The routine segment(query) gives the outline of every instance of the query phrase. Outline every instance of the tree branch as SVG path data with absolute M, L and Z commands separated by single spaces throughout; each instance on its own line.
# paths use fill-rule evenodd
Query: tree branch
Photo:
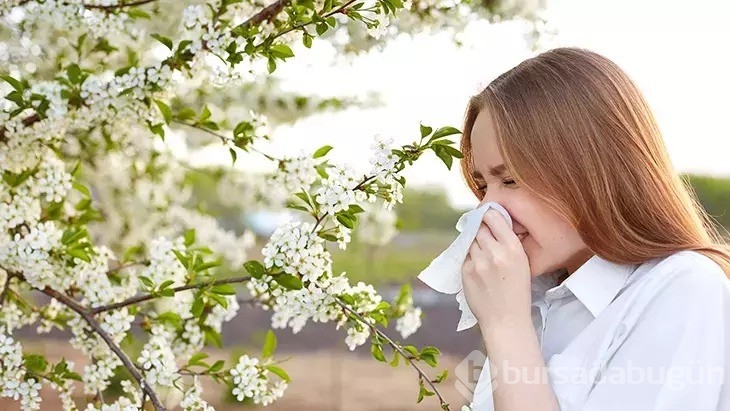
M 241 24 L 239 27 L 244 28 L 249 28 L 250 26 L 259 24 L 265 21 L 271 20 L 283 10 L 292 0 L 277 0 Z
M 154 406 L 157 411 L 165 411 L 166 409 L 161 403 L 156 394 L 146 382 L 130 359 L 102 328 L 85 307 L 66 295 L 47 287 L 39 291 L 51 297 L 64 304 L 80 315 L 93 330 L 96 333 L 100 336 L 133 376 L 144 393 L 149 396 Z
M 367 321 L 358 313 L 353 310 L 340 300 L 339 297 L 335 296 L 334 301 L 347 313 L 349 313 L 356 317 L 361 322 L 369 327 L 376 334 L 387 341 L 393 348 L 397 352 L 404 357 L 407 362 L 418 372 L 419 376 L 422 380 L 425 380 L 437 396 L 440 402 L 442 409 L 446 410 L 450 410 L 449 404 L 444 399 L 429 377 L 402 348 L 385 334 L 372 324 Z
M 111 310 L 116 309 L 154 299 L 159 297 L 159 295 L 153 294 L 145 294 L 147 295 L 136 296 L 120 302 L 104 306 L 96 307 L 89 310 L 89 314 L 93 316 L 94 315 Z M 176 287 L 172 289 L 175 293 L 191 289 L 198 289 L 210 286 L 214 286 L 223 284 L 242 283 L 250 280 L 252 277 L 247 276 L 245 277 L 236 277 L 225 279 L 195 284 L 189 284 L 184 286 Z
M 22 120 L 23 126 L 27 127 L 41 120 L 40 115 L 39 117 L 38 113 L 35 113 L 31 115 Z M 0 128 L 0 142 L 2 142 L 6 141 L 6 129 L 4 126 Z
M 106 11 L 110 11 L 127 7 L 131 7 L 138 6 L 158 1 L 159 0 L 139 0 L 135 1 L 126 2 L 122 1 L 118 4 L 105 6 L 101 5 L 87 4 L 82 4 L 82 7 L 89 9 L 100 9 Z M 26 4 L 31 2 L 33 0 L 22 0 L 17 6 L 22 6 Z M 64 5 L 68 5 L 68 3 L 63 3 Z

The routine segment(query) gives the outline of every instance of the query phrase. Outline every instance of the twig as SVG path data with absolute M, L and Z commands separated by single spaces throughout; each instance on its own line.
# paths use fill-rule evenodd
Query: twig
M 303 23 L 293 26 L 288 29 L 281 32 L 277 34 L 269 40 L 273 40 L 295 30 L 300 29 L 308 25 L 312 24 L 311 20 L 310 22 Z M 338 13 L 342 13 L 345 8 L 346 8 L 357 0 L 350 0 L 338 8 L 327 13 L 321 16 L 322 18 L 326 18 Z
M 120 302 L 104 306 L 96 307 L 89 310 L 89 314 L 93 316 L 103 312 L 124 307 L 130 305 L 135 304 L 157 298 L 159 297 L 159 295 L 153 294 L 145 294 L 147 295 L 136 296 Z M 189 284 L 184 286 L 176 287 L 172 289 L 175 293 L 181 291 L 192 289 L 197 289 L 209 286 L 214 286 L 223 284 L 242 283 L 250 280 L 251 276 L 247 276 L 243 277 L 236 277 L 208 282 L 193 284 Z
M 178 124 L 187 126 L 194 129 L 202 131 L 218 138 L 224 143 L 235 143 L 234 139 L 221 134 L 214 131 L 193 123 L 189 123 L 181 120 L 177 120 L 173 119 L 172 122 Z M 259 150 L 252 146 L 247 146 L 244 150 L 250 150 L 262 155 L 268 159 L 272 161 L 282 161 L 274 157 Z
M 393 348 L 397 352 L 404 357 L 407 362 L 418 372 L 419 376 L 422 380 L 425 380 L 437 396 L 444 410 L 450 410 L 449 404 L 444 399 L 436 388 L 434 384 L 429 377 L 402 348 L 385 334 L 372 324 L 365 320 L 361 315 L 350 308 L 337 297 L 333 299 L 344 311 L 353 315 L 358 318 L 358 320 L 369 327 L 376 334 L 387 341 Z
M 166 409 L 161 403 L 156 394 L 145 381 L 131 360 L 102 328 L 85 307 L 66 295 L 47 287 L 39 291 L 61 302 L 81 316 L 92 329 L 96 333 L 105 341 L 108 346 L 122 362 L 125 367 L 133 376 L 141 388 L 150 398 L 154 406 L 157 411 L 165 411 Z
M 11 279 L 15 276 L 14 273 L 6 271 L 6 277 L 7 277 L 4 285 L 2 289 L 2 291 L 0 291 L 0 307 L 3 305 L 7 294 L 8 293 Z
M 107 11 L 129 7 L 133 7 L 142 5 L 158 1 L 159 0 L 139 0 L 137 1 L 125 2 L 123 1 L 118 4 L 114 5 L 105 6 L 101 5 L 85 4 L 83 6 L 88 9 L 101 9 Z

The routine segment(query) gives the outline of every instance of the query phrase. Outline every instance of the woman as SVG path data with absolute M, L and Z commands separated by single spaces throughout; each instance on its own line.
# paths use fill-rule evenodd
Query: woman
M 494 201 L 504 206 L 514 220 L 512 229 L 498 212 L 489 209 L 461 270 L 467 302 L 479 321 L 489 361 L 477 383 L 472 406 L 474 410 L 520 411 L 544 410 L 730 410 L 730 387 L 722 383 L 730 366 L 730 251 L 689 189 L 674 170 L 653 115 L 636 86 L 616 64 L 597 53 L 575 48 L 558 48 L 528 59 L 497 78 L 469 102 L 464 125 L 462 170 L 469 186 L 481 201 Z

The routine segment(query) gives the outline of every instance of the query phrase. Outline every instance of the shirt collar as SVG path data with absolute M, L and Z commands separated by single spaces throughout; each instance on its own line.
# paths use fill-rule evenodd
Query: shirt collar
M 544 298 L 559 297 L 568 292 L 572 293 L 596 318 L 611 303 L 625 285 L 628 278 L 636 269 L 638 265 L 614 263 L 594 254 L 564 281 L 559 283 L 559 272 L 548 273 L 534 278 L 532 286 L 533 298 Z

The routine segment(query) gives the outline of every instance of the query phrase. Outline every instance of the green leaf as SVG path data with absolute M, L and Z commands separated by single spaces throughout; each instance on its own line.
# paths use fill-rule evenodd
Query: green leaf
M 443 145 L 443 150 L 448 154 L 452 156 L 460 159 L 463 158 L 463 154 L 460 151 L 453 147 L 447 145 Z
M 2 75 L 0 78 L 11 85 L 14 89 L 20 93 L 22 93 L 24 89 L 24 88 L 21 82 L 8 75 Z
M 397 367 L 399 364 L 400 353 L 398 351 L 394 351 L 394 356 L 392 360 L 389 364 L 393 367 Z
M 67 248 L 67 253 L 71 256 L 82 260 L 87 262 L 91 262 L 91 260 L 87 252 L 82 249 L 76 248 L 69 248 L 68 250 Z
M 420 127 L 421 136 L 422 138 L 427 136 L 428 135 L 432 132 L 432 128 L 428 126 L 423 126 L 425 125 L 421 124 Z
M 203 352 L 198 352 L 192 356 L 188 362 L 188 365 L 193 366 L 198 364 L 202 361 L 201 360 L 205 359 L 209 357 L 209 355 Z
M 435 145 L 431 147 L 435 154 L 442 160 L 449 170 L 451 169 L 453 158 L 450 154 L 445 151 L 444 148 L 446 146 L 439 145 Z
M 172 249 L 174 250 L 172 250 L 182 265 L 187 268 L 188 264 L 188 258 L 177 250 Z
M 169 289 L 164 289 L 160 291 L 159 292 L 160 295 L 164 297 L 172 297 L 175 295 L 175 291 L 172 289 L 167 288 Z
M 194 268 L 195 272 L 200 272 L 211 268 L 220 266 L 222 264 L 221 260 L 216 260 L 214 261 L 210 261 L 199 264 L 197 264 Z
M 253 277 L 259 279 L 266 273 L 266 269 L 264 267 L 260 262 L 255 260 L 252 260 L 245 263 L 244 267 L 249 274 Z
M 301 279 L 293 275 L 287 274 L 282 274 L 274 277 L 275 281 L 284 287 L 291 290 L 297 290 L 302 288 L 303 286 Z
M 195 229 L 190 229 L 185 232 L 184 237 L 184 244 L 187 248 L 195 242 Z
M 206 335 L 206 340 L 210 341 L 213 344 L 220 348 L 222 348 L 222 338 L 220 334 L 211 328 L 209 327 L 205 327 L 204 331 L 205 337 Z
M 371 346 L 371 353 L 374 358 L 379 361 L 383 362 L 387 362 L 387 361 L 382 350 L 382 348 L 380 344 L 373 342 Z
M 419 356 L 419 352 L 417 348 L 415 346 L 411 345 L 402 346 L 403 350 L 412 355 L 412 357 L 416 358 Z
M 291 380 L 287 372 L 283 369 L 282 368 L 275 365 L 266 365 L 265 368 L 276 375 L 286 382 L 290 384 Z
M 229 308 L 228 307 L 228 302 L 226 298 L 219 295 L 212 293 L 208 293 L 210 294 L 207 294 L 210 299 L 214 300 L 214 301 L 225 309 Z
M 88 188 L 83 184 L 78 182 L 74 182 L 73 184 L 73 188 L 83 194 L 87 197 L 91 197 L 91 194 Z
M 232 164 L 235 164 L 237 160 L 237 155 L 236 151 L 232 148 L 229 148 L 229 152 L 232 159 Z
M 149 288 L 154 288 L 154 284 L 152 280 L 149 278 L 145 276 L 139 276 L 139 280 L 146 286 Z
M 134 19 L 139 18 L 146 19 L 150 19 L 151 17 L 148 13 L 139 8 L 129 8 L 128 10 L 127 8 L 127 13 L 130 17 Z
M 324 239 L 331 242 L 337 242 L 338 240 L 336 236 L 332 234 L 328 233 L 320 233 L 319 236 Z
M 295 196 L 302 200 L 305 203 L 309 205 L 311 205 L 310 199 L 306 193 L 302 192 L 299 192 L 295 193 Z
M 417 402 L 420 403 L 423 399 L 425 397 L 435 395 L 435 393 L 431 391 L 430 391 L 423 385 L 420 386 L 419 394 Z
M 44 373 L 48 365 L 47 360 L 43 356 L 35 354 L 29 354 L 24 356 L 24 364 L 26 369 L 34 373 Z
M 327 145 L 324 146 L 320 148 L 314 153 L 313 158 L 319 158 L 324 156 L 334 147 Z
M 303 43 L 305 47 L 310 48 L 311 48 L 312 44 L 313 37 L 310 35 L 306 33 L 303 36 Z
M 448 370 L 444 370 L 442 373 L 437 376 L 434 382 L 436 383 L 440 383 L 447 379 L 448 375 Z
M 429 142 L 437 139 L 456 134 L 461 134 L 461 131 L 455 128 L 450 126 L 440 128 L 430 137 Z
M 354 228 L 356 224 L 356 217 L 352 216 L 348 214 L 337 214 L 337 221 L 341 223 L 344 226 L 349 229 L 354 229 Z
M 161 285 L 157 288 L 160 290 L 164 290 L 163 289 L 167 288 L 175 282 L 172 280 L 167 280 L 160 284 Z
M 154 38 L 160 42 L 172 51 L 173 49 L 173 43 L 171 39 L 167 37 L 155 33 L 150 36 Z
M 294 57 L 294 54 L 290 48 L 290 47 L 285 44 L 277 44 L 270 47 L 270 50 L 273 56 L 279 58 L 284 59 Z
M 277 345 L 277 340 L 276 336 L 273 331 L 274 330 L 269 329 L 266 334 L 265 341 L 262 350 L 262 358 L 268 358 L 274 355 Z
M 315 28 L 318 35 L 320 36 L 326 32 L 328 30 L 329 26 L 325 23 L 318 23 Z
M 142 251 L 142 246 L 140 245 L 135 245 L 137 246 L 132 246 L 130 247 L 126 250 L 125 251 L 123 255 L 123 261 L 128 261 L 134 256 Z
M 165 133 L 164 128 L 162 123 L 158 124 L 154 125 L 150 124 L 149 127 L 150 131 L 154 134 L 159 135 L 164 142 L 165 137 Z
M 205 105 L 202 111 L 198 120 L 199 123 L 205 122 L 207 120 L 211 117 L 211 112 L 207 105 Z
M 212 292 L 219 295 L 235 295 L 236 293 L 236 289 L 230 284 L 219 284 L 212 287 L 211 292 Z
M 73 63 L 68 66 L 66 70 L 69 80 L 72 84 L 79 84 L 81 80 L 81 77 L 82 73 L 80 68 L 77 64 Z
M 201 316 L 203 312 L 205 305 L 204 301 L 200 295 L 197 295 L 191 307 L 191 312 L 193 316 L 197 318 Z
M 213 373 L 217 372 L 221 370 L 225 364 L 225 361 L 223 360 L 218 360 L 210 367 L 209 367 L 208 371 Z
M 349 213 L 354 215 L 355 214 L 361 213 L 365 211 L 362 207 L 356 204 L 352 204 L 347 211 Z
M 182 327 L 182 319 L 180 315 L 171 311 L 167 311 L 157 316 L 157 320 L 166 323 L 168 323 L 179 329 Z
M 276 69 L 276 63 L 274 58 L 269 56 L 267 64 L 267 69 L 269 74 L 273 73 Z
M 172 119 L 172 112 L 169 106 L 163 102 L 155 98 L 155 102 L 162 114 L 166 124 L 170 124 L 170 123 Z

